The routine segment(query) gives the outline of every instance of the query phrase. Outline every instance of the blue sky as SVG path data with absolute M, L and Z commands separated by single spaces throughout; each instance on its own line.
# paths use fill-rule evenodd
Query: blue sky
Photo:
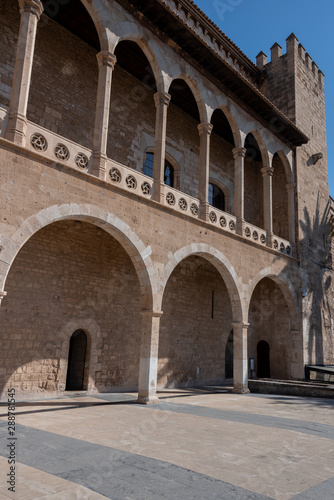
M 325 75 L 325 89 L 326 107 L 329 184 L 330 193 L 334 198 L 334 56 L 334 0 L 320 0 L 316 2 L 312 0 L 195 0 L 195 2 L 244 53 L 255 63 L 257 55 L 261 50 L 266 53 L 270 62 L 270 47 L 276 42 L 282 46 L 282 53 L 285 53 L 286 38 L 293 32 Z

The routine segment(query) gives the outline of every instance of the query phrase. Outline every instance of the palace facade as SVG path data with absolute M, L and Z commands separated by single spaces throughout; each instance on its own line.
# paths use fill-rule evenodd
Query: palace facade
M 324 91 L 324 76 L 293 33 L 286 40 L 286 52 L 276 43 L 272 46 L 270 62 L 264 52 L 259 52 L 256 65 L 189 0 L 0 0 L 0 298 L 1 351 L 0 382 L 2 393 L 13 387 L 21 398 L 48 397 L 68 391 L 104 392 L 138 390 L 138 402 L 156 402 L 156 388 L 218 384 L 233 378 L 234 392 L 248 392 L 248 378 L 303 379 L 305 364 L 333 364 L 333 281 L 331 245 L 331 201 L 328 193 Z

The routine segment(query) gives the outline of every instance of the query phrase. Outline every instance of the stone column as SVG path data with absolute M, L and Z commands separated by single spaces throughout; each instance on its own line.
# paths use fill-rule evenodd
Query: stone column
M 25 146 L 26 140 L 27 116 L 27 109 L 30 86 L 36 35 L 38 21 L 43 11 L 43 6 L 41 0 L 19 0 L 21 17 L 18 41 L 13 82 L 9 110 L 9 117 L 5 137 L 9 140 L 19 145 Z
M 239 148 L 235 148 L 232 150 L 235 162 L 234 189 L 234 195 L 235 199 L 234 206 L 234 214 L 237 218 L 237 232 L 239 235 L 243 235 L 244 223 L 245 222 L 244 217 L 244 159 L 246 155 L 246 148 L 243 147 Z
M 159 400 L 156 394 L 157 384 L 158 356 L 159 331 L 160 325 L 160 318 L 163 312 L 145 311 L 142 311 L 142 332 L 140 354 L 139 379 L 137 403 L 148 404 L 159 402 Z
M 208 200 L 209 180 L 210 149 L 210 138 L 213 127 L 212 123 L 202 123 L 198 125 L 198 129 L 200 137 L 200 147 L 199 170 L 199 192 L 198 196 L 200 203 L 200 218 L 205 221 L 209 221 L 209 204 Z
M 108 51 L 102 51 L 97 54 L 97 58 L 99 67 L 99 72 L 97 98 L 93 144 L 93 159 L 92 174 L 104 180 L 106 175 L 107 157 L 107 144 L 110 106 L 111 86 L 113 69 L 116 63 L 116 56 Z
M 248 388 L 248 347 L 247 345 L 248 341 L 247 332 L 249 325 L 248 323 L 240 322 L 232 322 L 233 330 L 233 350 L 234 354 L 233 359 L 233 372 L 234 382 L 233 393 L 245 394 L 250 392 Z
M 156 108 L 155 140 L 153 173 L 154 187 L 153 199 L 163 204 L 164 198 L 164 189 L 163 191 L 164 183 L 165 161 L 166 131 L 167 123 L 167 112 L 171 97 L 167 92 L 159 92 L 154 95 L 154 99 Z
M 295 195 L 296 183 L 291 183 L 286 185 L 287 192 L 288 198 L 288 208 L 289 230 L 289 240 L 293 249 L 297 248 L 296 247 L 296 220 L 295 199 Z M 295 255 L 293 251 L 293 255 Z
M 261 169 L 263 177 L 263 195 L 264 217 L 264 228 L 267 232 L 267 246 L 272 247 L 273 239 L 273 223 L 272 200 L 272 178 L 274 171 L 273 167 L 268 166 Z

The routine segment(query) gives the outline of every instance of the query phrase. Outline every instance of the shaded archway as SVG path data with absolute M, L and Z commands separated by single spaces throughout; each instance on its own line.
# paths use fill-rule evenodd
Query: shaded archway
M 221 190 L 224 192 L 225 201 L 223 210 L 229 212 L 230 212 L 233 205 L 234 183 L 234 165 L 233 148 L 235 147 L 234 134 L 228 119 L 225 114 L 221 109 L 216 109 L 212 115 L 211 119 L 211 123 L 213 126 L 210 142 L 210 178 L 215 180 L 214 182 L 220 190 L 222 185 L 225 187 Z
M 183 166 L 180 178 L 179 190 L 197 198 L 198 196 L 198 169 L 193 167 L 199 164 L 199 160 L 200 146 L 198 129 L 197 128 L 200 122 L 200 114 L 198 104 L 193 92 L 187 82 L 184 79 L 178 78 L 173 80 L 168 91 L 171 96 L 171 100 L 168 109 L 166 140 L 167 146 L 176 147 L 183 152 Z
M 101 50 L 99 36 L 92 18 L 80 0 L 72 0 L 68 2 L 43 2 L 45 11 L 38 25 L 36 37 L 35 51 L 27 113 L 27 118 L 33 122 L 66 138 L 89 148 L 92 147 L 97 94 L 98 74 L 98 66 L 96 55 Z
M 293 318 L 291 318 L 289 307 L 294 307 L 290 303 L 288 304 L 280 286 L 270 277 L 265 277 L 256 284 L 253 290 L 250 302 L 249 311 L 248 347 L 249 357 L 255 358 L 255 371 L 259 376 L 268 378 L 268 373 L 272 378 L 279 379 L 288 379 L 292 378 L 294 369 L 292 365 L 295 361 L 295 355 L 293 341 L 291 332 L 293 323 Z M 269 350 L 265 348 L 267 343 L 270 348 L 270 363 L 269 360 Z M 260 349 L 259 353 L 257 350 L 258 344 Z M 260 359 L 260 366 L 257 365 Z
M 246 154 L 244 164 L 244 183 L 245 187 L 244 198 L 244 216 L 246 221 L 260 228 L 264 228 L 263 195 L 263 182 L 261 169 L 263 168 L 263 160 L 259 144 L 255 137 L 251 132 L 246 137 L 244 146 L 246 149 Z
M 68 349 L 71 334 L 65 339 L 67 348 L 64 352 L 64 339 L 61 333 L 65 324 L 74 326 L 73 316 L 79 328 L 74 329 L 84 338 L 87 334 L 86 326 L 94 325 L 95 319 L 100 326 L 100 335 L 92 337 L 92 347 L 88 341 L 87 355 L 94 352 L 90 370 L 91 388 L 103 392 L 119 389 L 136 389 L 138 379 L 141 330 L 137 325 L 141 323 L 141 287 L 137 273 L 128 254 L 116 239 L 92 224 L 77 220 L 64 220 L 47 225 L 40 229 L 21 247 L 9 271 L 6 284 L 8 294 L 0 310 L 2 331 L 16 355 L 9 360 L 8 353 L 3 348 L 1 364 L 6 364 L 6 372 L 1 374 L 0 384 L 3 389 L 9 383 L 20 395 L 45 394 L 63 390 L 67 372 L 67 390 L 88 389 L 88 370 L 80 378 L 78 365 L 85 366 L 81 342 L 71 353 L 78 352 L 78 359 L 72 363 L 73 372 L 67 371 Z M 72 340 L 78 340 L 77 334 Z
M 272 180 L 273 220 L 273 233 L 278 236 L 289 241 L 289 217 L 287 185 L 288 183 L 284 165 L 279 155 L 275 153 L 272 163 L 272 167 L 274 168 L 274 172 Z
M 134 169 L 142 170 L 142 162 L 137 160 L 144 157 L 144 151 L 138 150 L 145 134 L 151 136 L 152 146 L 154 145 L 155 124 L 156 114 L 154 96 L 157 90 L 157 85 L 153 70 L 148 58 L 137 41 L 133 40 L 122 39 L 116 46 L 115 53 L 117 60 L 113 73 L 113 79 L 112 83 L 107 155 L 111 158 L 125 165 Z
M 69 348 L 67 372 L 66 385 L 66 391 L 79 391 L 88 388 L 84 387 L 85 375 L 85 370 L 87 354 L 87 337 L 86 333 L 82 330 L 76 330 L 71 336 L 70 341 Z
M 225 348 L 231 328 L 232 316 L 232 309 L 231 302 L 227 288 L 221 276 L 215 267 L 204 257 L 193 255 L 182 260 L 173 271 L 167 282 L 162 303 L 163 314 L 160 321 L 159 355 L 158 368 L 158 386 L 162 387 L 185 386 L 194 386 L 206 383 L 221 383 L 225 378 Z

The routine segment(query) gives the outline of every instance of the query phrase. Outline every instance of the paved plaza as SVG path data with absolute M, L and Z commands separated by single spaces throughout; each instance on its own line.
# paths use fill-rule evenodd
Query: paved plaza
M 159 392 L 160 404 L 145 406 L 135 404 L 135 394 L 70 395 L 65 398 L 18 404 L 16 410 L 15 451 L 17 460 L 15 472 L 15 493 L 8 491 L 7 476 L 9 469 L 8 459 L 9 447 L 7 407 L 1 406 L 0 432 L 1 442 L 0 471 L 0 499 L 36 500 L 41 499 L 133 500 L 274 499 L 282 500 L 299 499 L 333 499 L 334 483 L 334 400 L 267 395 L 233 395 L 227 387 L 169 390 Z

